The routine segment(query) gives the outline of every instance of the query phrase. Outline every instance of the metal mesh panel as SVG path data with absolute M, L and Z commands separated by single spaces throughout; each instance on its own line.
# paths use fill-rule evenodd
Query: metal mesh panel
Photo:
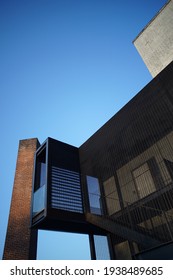
M 52 167 L 51 170 L 51 207 L 54 208 L 64 210 L 81 213 L 83 212 L 82 198 L 81 195 L 80 174 L 76 172 L 56 167 Z
M 156 240 L 160 243 L 168 242 L 173 240 L 173 131 L 172 127 L 173 121 L 173 82 L 172 78 L 173 70 L 173 62 L 169 67 L 163 71 L 125 106 L 102 127 L 79 148 L 81 173 L 98 178 L 100 185 L 101 198 L 103 202 L 105 217 L 104 215 L 101 225 L 101 217 L 93 218 L 92 222 L 103 228 L 114 235 L 114 245 L 118 244 L 127 240 L 134 241 L 139 240 L 139 250 L 145 249 L 142 243 L 139 239 L 145 237 Z M 121 229 L 125 230 L 127 234 L 121 233 Z M 119 231 L 113 230 L 118 225 Z M 128 232 L 132 234 L 129 238 Z

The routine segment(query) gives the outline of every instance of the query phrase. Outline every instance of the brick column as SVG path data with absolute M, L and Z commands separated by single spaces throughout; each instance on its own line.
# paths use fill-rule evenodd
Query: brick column
M 36 259 L 37 245 L 37 230 L 30 230 L 30 219 L 32 188 L 32 182 L 34 163 L 34 154 L 39 145 L 38 139 L 34 138 L 33 139 L 21 140 L 19 143 L 18 155 L 14 182 L 12 198 L 7 231 L 3 259 L 10 260 L 23 260 Z

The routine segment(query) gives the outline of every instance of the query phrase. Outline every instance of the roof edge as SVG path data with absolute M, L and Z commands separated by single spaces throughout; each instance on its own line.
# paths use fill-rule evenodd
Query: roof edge
M 134 45 L 134 43 L 138 38 L 147 28 L 155 19 L 162 11 L 163 9 L 164 11 L 165 7 L 173 0 L 167 0 L 167 3 L 165 4 L 164 5 L 156 14 L 145 26 L 135 38 L 132 42 Z

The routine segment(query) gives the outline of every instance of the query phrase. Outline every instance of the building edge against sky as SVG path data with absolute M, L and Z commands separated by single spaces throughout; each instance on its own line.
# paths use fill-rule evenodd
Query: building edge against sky
M 173 83 L 172 79 L 173 71 L 172 57 L 169 56 L 170 64 L 126 105 L 81 146 L 77 148 L 53 139 L 49 138 L 37 149 L 39 145 L 36 138 L 20 141 L 14 186 L 5 247 L 4 252 L 4 259 L 36 259 L 37 229 L 46 229 L 89 234 L 92 259 L 172 259 L 173 221 L 173 133 L 172 129 L 173 117 Z M 158 15 L 167 16 L 164 12 L 173 2 L 169 1 Z M 23 215 L 16 212 L 20 201 Z M 32 213 L 25 202 L 27 200 L 29 204 L 32 198 Z M 158 21 L 157 15 L 152 22 Z M 34 150 L 36 152 L 34 164 Z M 161 57 L 162 52 L 158 52 Z
M 133 42 L 138 51 L 147 67 L 153 77 L 154 77 L 168 65 L 172 61 L 173 55 L 173 15 L 172 17 L 173 11 L 173 0 L 169 0 L 165 5 L 140 33 Z

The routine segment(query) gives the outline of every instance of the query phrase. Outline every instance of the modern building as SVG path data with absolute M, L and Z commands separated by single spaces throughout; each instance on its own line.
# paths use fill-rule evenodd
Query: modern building
M 173 57 L 173 31 L 172 33 L 173 27 L 173 1 L 169 0 L 166 4 L 141 32 L 133 42 L 146 65 L 152 76 L 155 77 L 161 71 L 172 61 Z
M 91 259 L 173 259 L 173 78 L 173 62 L 170 62 L 163 70 L 128 103 L 80 147 L 75 147 L 49 137 L 41 146 L 37 139 L 28 139 L 20 141 L 12 199 L 4 253 L 4 259 L 36 259 L 37 233 L 38 229 L 80 233 L 89 234 L 91 253 Z M 165 8 L 172 4 L 170 0 Z

